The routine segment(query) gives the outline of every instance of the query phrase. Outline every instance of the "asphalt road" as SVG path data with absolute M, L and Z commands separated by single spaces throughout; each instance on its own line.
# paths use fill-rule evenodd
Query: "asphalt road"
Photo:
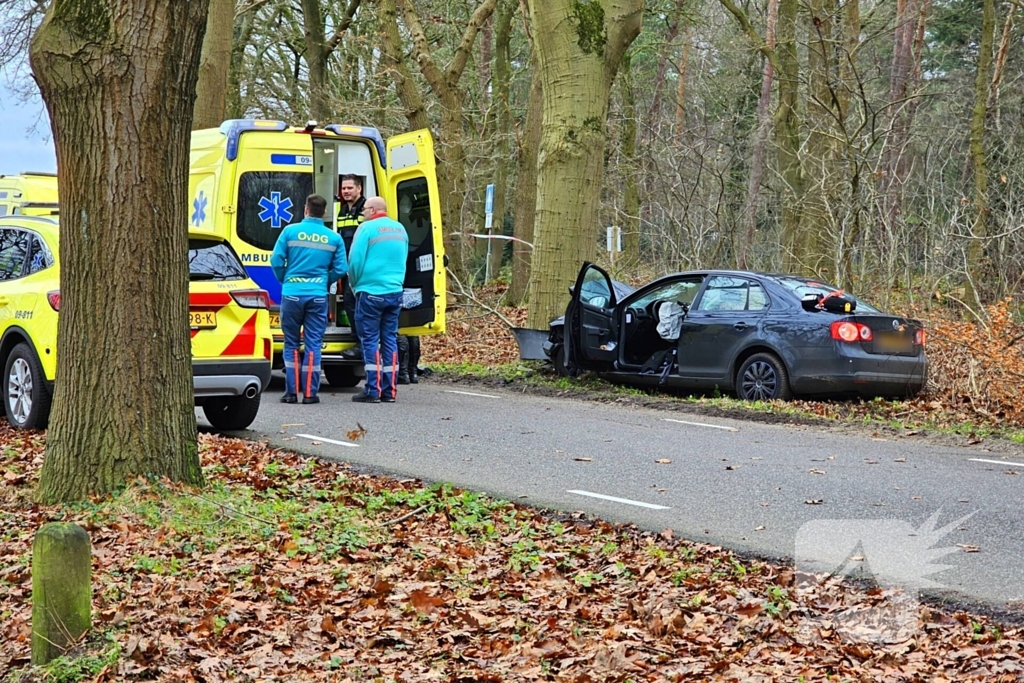
M 354 390 L 323 388 L 320 405 L 285 405 L 278 402 L 284 381 L 275 376 L 248 437 L 268 440 L 276 446 L 430 481 L 445 481 L 517 502 L 564 510 L 582 510 L 613 522 L 631 522 L 650 530 L 672 529 L 678 536 L 768 557 L 793 558 L 799 565 L 819 550 L 869 563 L 878 573 L 893 568 L 901 576 L 928 573 L 913 566 L 928 562 L 927 547 L 953 550 L 932 562 L 949 567 L 928 577 L 937 583 L 929 591 L 957 600 L 966 598 L 998 610 L 1024 610 L 1024 453 L 993 453 L 981 448 L 944 448 L 914 437 L 873 438 L 872 434 L 848 435 L 824 428 L 772 425 L 675 412 L 528 395 L 511 390 L 428 383 L 400 388 L 399 403 L 367 405 L 349 401 Z M 366 435 L 352 445 L 345 433 L 363 425 Z M 949 532 L 926 535 L 930 516 Z M 618 498 L 627 502 L 598 498 L 588 494 Z

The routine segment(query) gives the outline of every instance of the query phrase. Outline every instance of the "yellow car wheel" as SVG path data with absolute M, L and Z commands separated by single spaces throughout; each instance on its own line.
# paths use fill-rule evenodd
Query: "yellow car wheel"
M 238 397 L 218 397 L 206 399 L 203 405 L 204 416 L 216 430 L 232 431 L 246 429 L 255 419 L 259 410 L 261 395 L 257 394 L 254 398 Z
M 45 376 L 36 355 L 27 343 L 19 343 L 12 350 L 4 365 L 7 389 L 5 410 L 8 422 L 13 427 L 21 429 L 43 429 L 47 426 L 51 403 L 51 397 L 45 382 Z

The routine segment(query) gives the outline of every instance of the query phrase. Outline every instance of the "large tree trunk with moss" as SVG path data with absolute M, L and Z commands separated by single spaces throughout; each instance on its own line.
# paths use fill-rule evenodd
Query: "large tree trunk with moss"
M 69 501 L 111 491 L 139 474 L 200 485 L 203 479 L 197 450 L 188 319 L 187 205 L 189 133 L 207 8 L 205 0 L 55 0 L 31 43 L 31 63 L 53 126 L 62 208 L 60 234 L 62 302 L 58 328 L 57 382 L 39 494 L 44 502 Z
M 234 0 L 210 0 L 206 29 L 201 53 L 192 126 L 194 130 L 217 127 L 222 123 L 225 118 L 229 74 L 232 55 L 232 42 L 234 31 Z
M 983 260 L 987 235 L 988 195 L 988 179 L 985 143 L 985 131 L 992 65 L 995 24 L 995 0 L 983 0 L 982 26 L 975 86 L 975 98 L 970 125 L 970 151 L 974 174 L 974 195 L 973 202 L 975 215 L 968 247 L 966 267 L 965 301 L 971 306 L 981 305 L 978 289 L 978 281 L 983 272 Z
M 564 309 L 567 287 L 574 281 L 581 263 L 595 256 L 599 228 L 599 210 L 607 135 L 606 122 L 611 86 L 626 50 L 640 31 L 644 0 L 528 0 L 543 94 L 543 125 L 538 162 L 535 244 L 529 289 L 530 309 L 528 327 L 543 329 Z

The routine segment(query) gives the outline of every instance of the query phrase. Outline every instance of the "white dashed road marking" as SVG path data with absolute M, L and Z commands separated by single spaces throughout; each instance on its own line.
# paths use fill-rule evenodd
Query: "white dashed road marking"
M 610 496 L 581 490 L 569 490 L 566 492 L 570 493 L 599 499 L 626 504 L 657 510 L 666 510 L 671 508 L 665 506 L 659 505 L 627 499 Z
M 727 426 L 715 425 L 711 424 L 694 422 L 665 418 L 664 419 L 665 421 L 687 425 L 705 427 L 718 429 L 733 432 L 738 432 L 741 431 L 737 428 Z
M 1009 461 L 1001 461 L 986 459 L 972 458 L 971 461 L 1003 465 L 1011 466 L 1020 467 L 1024 468 L 1024 463 L 1020 463 Z
M 453 390 L 445 390 L 446 393 L 450 393 L 477 397 L 490 398 L 496 399 L 501 397 L 498 396 L 469 392 Z
M 359 447 L 359 444 L 343 441 L 335 440 L 327 438 L 305 434 L 296 434 L 296 436 L 305 438 L 316 441 L 329 443 L 342 446 L 351 447 Z

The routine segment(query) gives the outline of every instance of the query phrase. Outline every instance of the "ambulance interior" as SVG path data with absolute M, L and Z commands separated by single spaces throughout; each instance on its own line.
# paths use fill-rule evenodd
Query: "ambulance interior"
M 389 206 L 389 214 L 403 224 L 409 236 L 409 246 L 400 328 L 426 325 L 434 320 L 434 271 L 435 259 L 428 184 L 425 178 L 417 177 L 399 182 L 397 189 L 397 206 Z M 340 192 L 341 176 L 354 173 L 363 180 L 363 197 L 384 196 L 383 180 L 375 177 L 370 142 L 313 137 L 314 192 L 335 201 L 328 201 L 325 224 L 333 229 L 342 203 Z

